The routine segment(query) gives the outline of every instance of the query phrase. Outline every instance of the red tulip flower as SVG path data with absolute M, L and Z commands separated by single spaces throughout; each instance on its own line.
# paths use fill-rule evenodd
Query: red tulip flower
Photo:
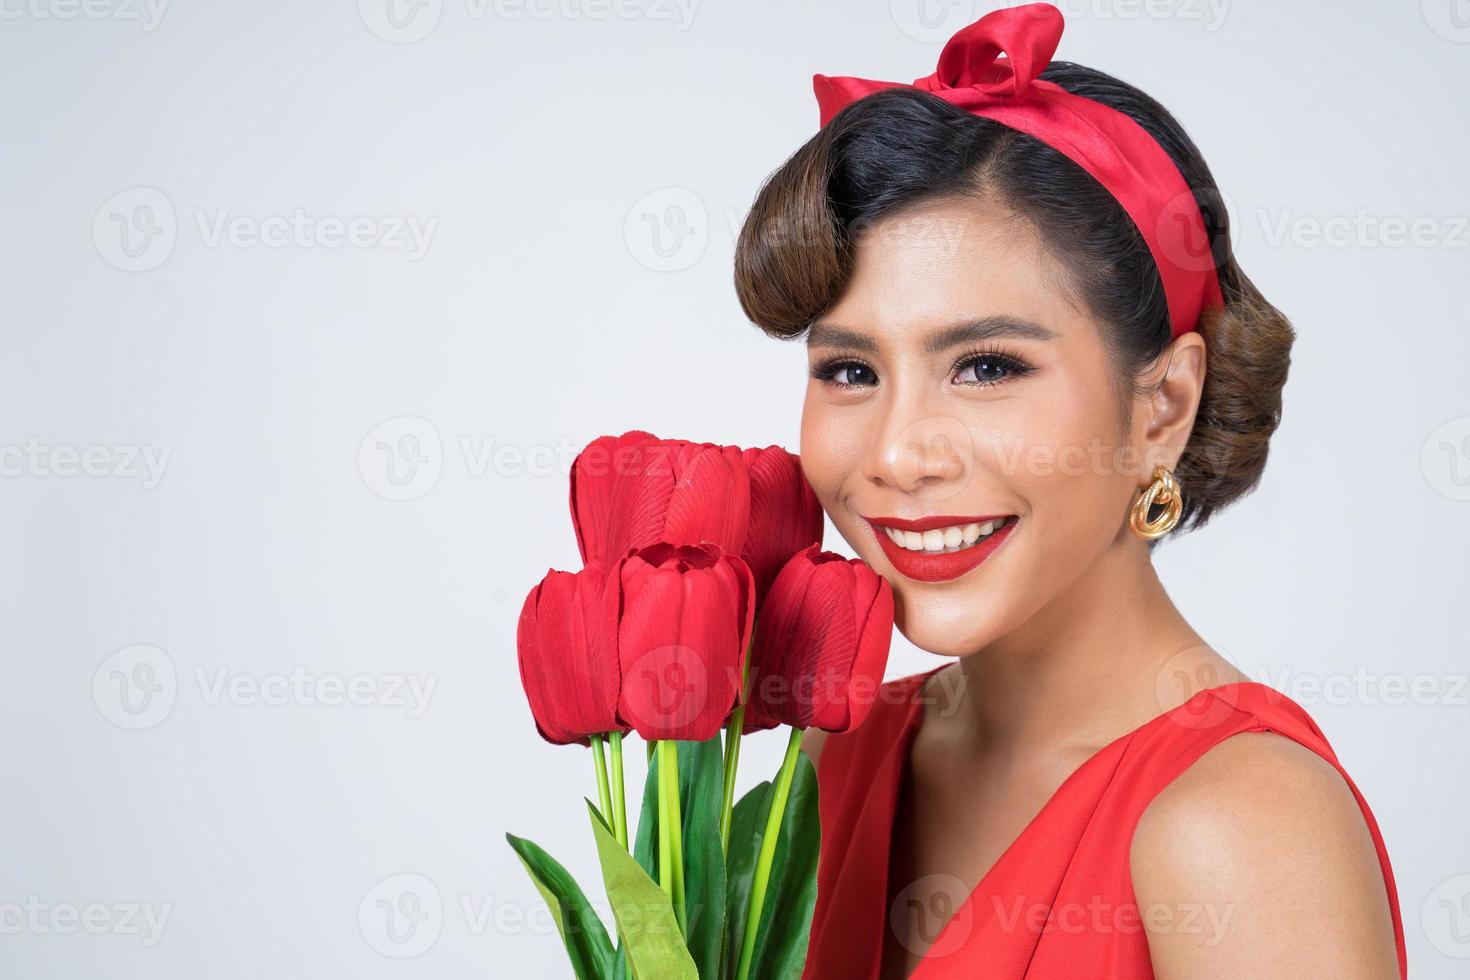
M 754 580 L 746 563 L 712 545 L 680 545 L 663 542 L 633 552 L 617 564 L 607 588 L 617 590 L 615 609 L 617 655 L 623 677 L 618 705 L 619 718 L 646 740 L 681 740 L 704 741 L 716 735 L 738 700 L 745 655 L 753 626 Z
M 605 436 L 593 441 L 574 461 L 571 473 L 570 506 L 579 549 L 585 563 L 601 561 L 610 567 L 632 551 L 659 542 L 696 545 L 707 540 L 731 555 L 739 555 L 746 539 L 751 490 L 740 448 L 662 439 L 636 429 L 617 437 Z
M 606 605 L 607 568 L 596 562 L 575 573 L 551 570 L 526 598 L 518 623 L 517 642 L 521 680 L 541 737 L 554 744 L 589 743 L 589 736 L 628 729 L 616 719 L 621 682 L 614 637 L 608 632 L 611 621 Z
M 894 608 L 891 586 L 863 562 L 822 550 L 814 544 L 784 564 L 764 601 L 754 640 L 745 726 L 746 732 L 782 724 L 839 733 L 858 726 L 865 718 L 878 692 L 891 644 Z
M 758 602 L 762 602 L 782 566 L 794 555 L 810 545 L 821 545 L 824 526 L 823 512 L 813 491 L 803 475 L 798 457 L 777 446 L 761 449 L 745 449 L 743 456 L 749 479 L 750 497 L 748 529 L 741 556 L 750 566 L 755 579 Z

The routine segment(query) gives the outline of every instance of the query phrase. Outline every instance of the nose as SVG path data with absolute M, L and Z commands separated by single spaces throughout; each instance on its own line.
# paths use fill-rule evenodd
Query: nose
M 923 497 L 944 497 L 958 491 L 969 477 L 974 462 L 970 434 L 961 420 L 951 415 L 928 413 L 919 407 L 908 408 L 895 404 L 876 424 L 864 464 L 864 475 L 872 484 Z

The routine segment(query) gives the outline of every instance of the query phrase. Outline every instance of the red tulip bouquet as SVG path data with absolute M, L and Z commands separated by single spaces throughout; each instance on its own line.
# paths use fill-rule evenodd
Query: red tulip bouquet
M 581 888 L 558 862 L 528 839 L 506 835 L 553 913 L 576 976 L 585 980 L 733 980 L 800 977 L 815 898 L 820 836 L 815 773 L 799 744 L 807 727 L 840 733 L 859 724 L 867 714 L 886 664 L 893 624 L 893 599 L 889 585 L 861 562 L 821 551 L 822 512 L 794 456 L 777 447 L 746 449 L 658 438 L 639 431 L 594 440 L 575 460 L 571 474 L 571 513 L 584 567 L 578 572 L 549 571 L 524 602 L 517 637 L 521 677 L 538 730 L 547 742 L 590 746 L 599 802 L 585 801 L 617 933 L 612 939 Z M 733 801 L 742 735 L 789 725 L 784 761 L 775 777 Z M 629 839 L 623 779 L 623 737 L 633 730 L 648 744 L 648 767 L 636 835 Z

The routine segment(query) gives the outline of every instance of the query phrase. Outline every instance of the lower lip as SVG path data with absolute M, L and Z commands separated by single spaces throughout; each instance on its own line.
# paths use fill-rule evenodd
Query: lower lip
M 992 554 L 1011 533 L 1017 523 L 1013 522 L 994 532 L 983 541 L 962 550 L 945 553 L 918 552 L 903 548 L 894 542 L 882 528 L 871 525 L 882 549 L 896 570 L 907 577 L 920 581 L 931 582 L 947 581 L 959 577 L 977 566 Z

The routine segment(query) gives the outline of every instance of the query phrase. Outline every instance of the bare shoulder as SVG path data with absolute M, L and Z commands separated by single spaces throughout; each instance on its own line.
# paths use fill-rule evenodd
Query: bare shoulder
M 1350 980 L 1399 976 L 1395 939 L 1383 876 L 1368 826 L 1347 782 L 1329 761 L 1287 737 L 1269 732 L 1244 732 L 1220 741 L 1174 780 L 1148 805 L 1135 830 L 1129 864 L 1157 978 L 1324 975 Z

